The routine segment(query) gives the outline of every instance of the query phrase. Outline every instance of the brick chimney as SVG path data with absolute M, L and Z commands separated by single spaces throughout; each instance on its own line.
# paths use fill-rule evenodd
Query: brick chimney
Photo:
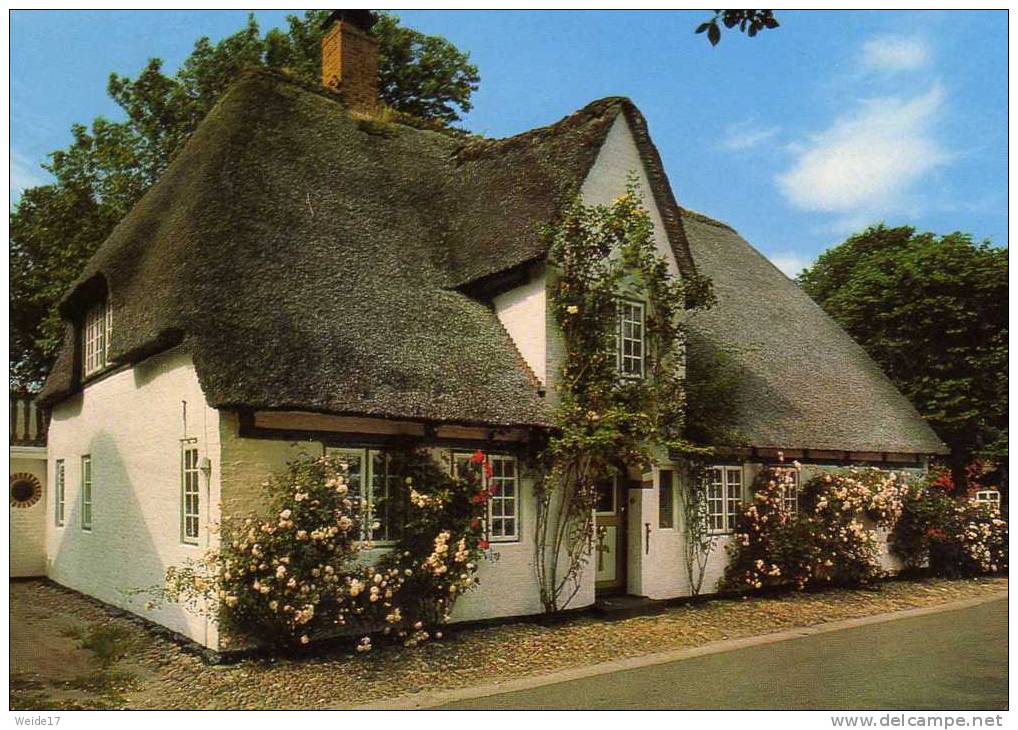
M 321 43 L 322 61 L 322 84 L 339 91 L 350 109 L 368 113 L 374 112 L 378 105 L 378 40 L 371 35 L 371 29 L 375 21 L 374 13 L 368 10 L 336 10 L 331 13 L 322 25 L 324 32 Z

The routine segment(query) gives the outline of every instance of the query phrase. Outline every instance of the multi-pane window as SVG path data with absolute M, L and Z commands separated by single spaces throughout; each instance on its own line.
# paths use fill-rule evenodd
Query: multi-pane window
M 85 314 L 82 331 L 83 343 L 83 376 L 88 376 L 101 370 L 108 364 L 109 340 L 111 325 L 111 311 L 105 299 L 88 309 Z
M 361 539 L 379 542 L 392 541 L 398 538 L 398 508 L 402 498 L 401 481 L 398 474 L 393 472 L 390 456 L 382 451 L 338 448 L 328 450 L 329 455 L 343 459 L 347 465 L 346 477 L 350 496 L 360 501 Z
M 83 455 L 81 459 L 81 525 L 82 529 L 91 531 L 93 523 L 93 492 L 92 461 L 90 455 Z
M 489 536 L 490 540 L 512 541 L 518 539 L 518 480 L 516 458 L 511 456 L 490 455 L 491 473 L 489 484 L 491 495 L 489 502 Z
M 796 513 L 798 509 L 799 479 L 799 473 L 797 469 L 785 469 L 782 474 L 783 488 L 782 500 L 784 509 L 789 513 Z
M 63 526 L 65 519 L 65 463 L 63 459 L 58 459 L 55 463 L 54 475 L 55 509 L 55 522 L 56 526 Z
M 198 449 L 190 442 L 185 442 L 182 447 L 181 466 L 182 504 L 181 535 L 183 543 L 197 544 L 199 535 L 199 474 Z
M 519 512 L 520 503 L 518 465 L 514 456 L 490 454 L 486 457 L 490 466 L 490 477 L 485 478 L 485 484 L 492 494 L 487 505 L 486 531 L 489 540 L 494 541 L 510 542 L 518 540 L 520 535 Z M 453 453 L 453 474 L 458 477 L 464 474 L 472 458 L 472 454 L 464 453 Z
M 712 532 L 721 533 L 734 530 L 742 495 L 742 470 L 738 467 L 713 467 L 711 473 L 707 493 L 709 521 Z
M 1001 495 L 999 491 L 995 489 L 977 491 L 973 497 L 972 501 L 978 504 L 988 505 L 999 508 L 1001 501 Z
M 659 528 L 669 529 L 674 528 L 674 472 L 671 470 L 660 470 L 659 475 Z
M 366 530 L 370 531 L 370 539 L 377 541 L 393 541 L 398 539 L 401 526 L 399 522 L 403 491 L 399 488 L 401 481 L 398 474 L 393 471 L 390 454 L 379 451 L 370 451 L 369 478 L 370 489 L 368 493 L 368 501 L 365 520 Z
M 618 365 L 618 369 L 621 376 L 627 378 L 642 378 L 644 374 L 645 336 L 644 307 L 643 303 L 619 299 Z

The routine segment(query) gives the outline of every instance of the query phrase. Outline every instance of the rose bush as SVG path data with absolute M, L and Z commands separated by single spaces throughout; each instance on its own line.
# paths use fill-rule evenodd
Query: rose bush
M 288 465 L 286 472 L 262 484 L 268 496 L 268 517 L 257 515 L 222 519 L 220 548 L 168 571 L 162 596 L 213 616 L 222 630 L 223 644 L 239 641 L 285 647 L 308 645 L 313 639 L 344 633 L 383 633 L 411 646 L 431 638 L 434 627 L 447 621 L 457 597 L 476 584 L 476 569 L 485 549 L 484 520 L 489 495 L 483 476 L 486 456 L 479 451 L 455 480 L 423 451 L 392 454 L 392 468 L 402 476 L 406 499 L 391 499 L 389 517 L 400 527 L 395 545 L 372 564 L 364 565 L 357 555 L 371 544 L 361 538 L 373 527 L 361 524 L 363 512 L 360 497 L 351 491 L 342 457 L 301 458 Z M 371 638 L 365 635 L 357 646 L 360 652 L 371 648 Z
M 930 480 L 913 485 L 904 497 L 902 515 L 891 535 L 891 548 L 909 570 L 925 569 L 934 575 L 951 576 L 963 576 L 1007 571 L 1008 567 L 1008 526 L 996 506 L 965 501 L 958 502 L 947 494 L 941 479 L 934 474 Z
M 770 586 L 789 585 L 801 590 L 810 585 L 856 585 L 870 582 L 882 574 L 878 559 L 878 537 L 874 526 L 892 527 L 901 514 L 904 485 L 897 474 L 877 470 L 853 469 L 819 475 L 805 485 L 798 500 L 798 509 L 792 510 L 786 496 L 795 484 L 796 466 L 777 466 L 764 469 L 755 481 L 752 499 L 737 519 L 734 537 L 728 547 L 730 559 L 721 583 L 721 588 L 738 591 L 751 591 Z

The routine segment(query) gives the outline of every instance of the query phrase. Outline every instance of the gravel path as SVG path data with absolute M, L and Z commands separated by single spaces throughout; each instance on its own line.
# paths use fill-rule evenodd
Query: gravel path
M 463 630 L 414 651 L 383 647 L 368 655 L 333 653 L 300 660 L 251 660 L 228 666 L 208 666 L 170 641 L 126 619 L 111 617 L 103 606 L 82 596 L 43 582 L 11 583 L 12 640 L 12 701 L 19 683 L 29 676 L 35 690 L 46 682 L 46 665 L 32 663 L 30 637 L 53 632 L 69 624 L 120 623 L 128 629 L 133 650 L 119 668 L 137 675 L 136 688 L 125 693 L 125 707 L 143 709 L 295 709 L 350 706 L 417 691 L 454 688 L 649 653 L 890 611 L 931 605 L 1007 591 L 1007 577 L 964 580 L 889 581 L 872 590 L 835 590 L 823 593 L 795 594 L 743 600 L 718 600 L 668 609 L 662 614 L 609 622 L 585 616 L 554 627 L 527 623 Z M 87 705 L 87 695 L 77 701 Z

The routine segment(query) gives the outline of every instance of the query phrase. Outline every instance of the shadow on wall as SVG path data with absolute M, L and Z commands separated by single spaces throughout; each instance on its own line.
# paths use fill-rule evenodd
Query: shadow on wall
M 82 526 L 81 475 L 80 454 L 66 455 L 65 460 L 79 459 L 74 469 L 68 462 L 64 527 L 55 527 L 56 545 L 50 556 L 49 576 L 56 582 L 163 625 L 199 641 L 204 640 L 209 630 L 204 617 L 189 613 L 177 604 L 163 604 L 146 611 L 145 602 L 152 600 L 154 590 L 162 586 L 167 566 L 181 564 L 186 557 L 199 558 L 205 548 L 181 544 L 179 525 L 179 473 L 159 474 L 159 464 L 151 464 L 151 451 L 138 450 L 137 473 L 152 475 L 152 482 L 132 481 L 117 444 L 109 434 L 100 431 L 89 443 L 87 453 L 92 457 L 92 530 L 87 532 Z

